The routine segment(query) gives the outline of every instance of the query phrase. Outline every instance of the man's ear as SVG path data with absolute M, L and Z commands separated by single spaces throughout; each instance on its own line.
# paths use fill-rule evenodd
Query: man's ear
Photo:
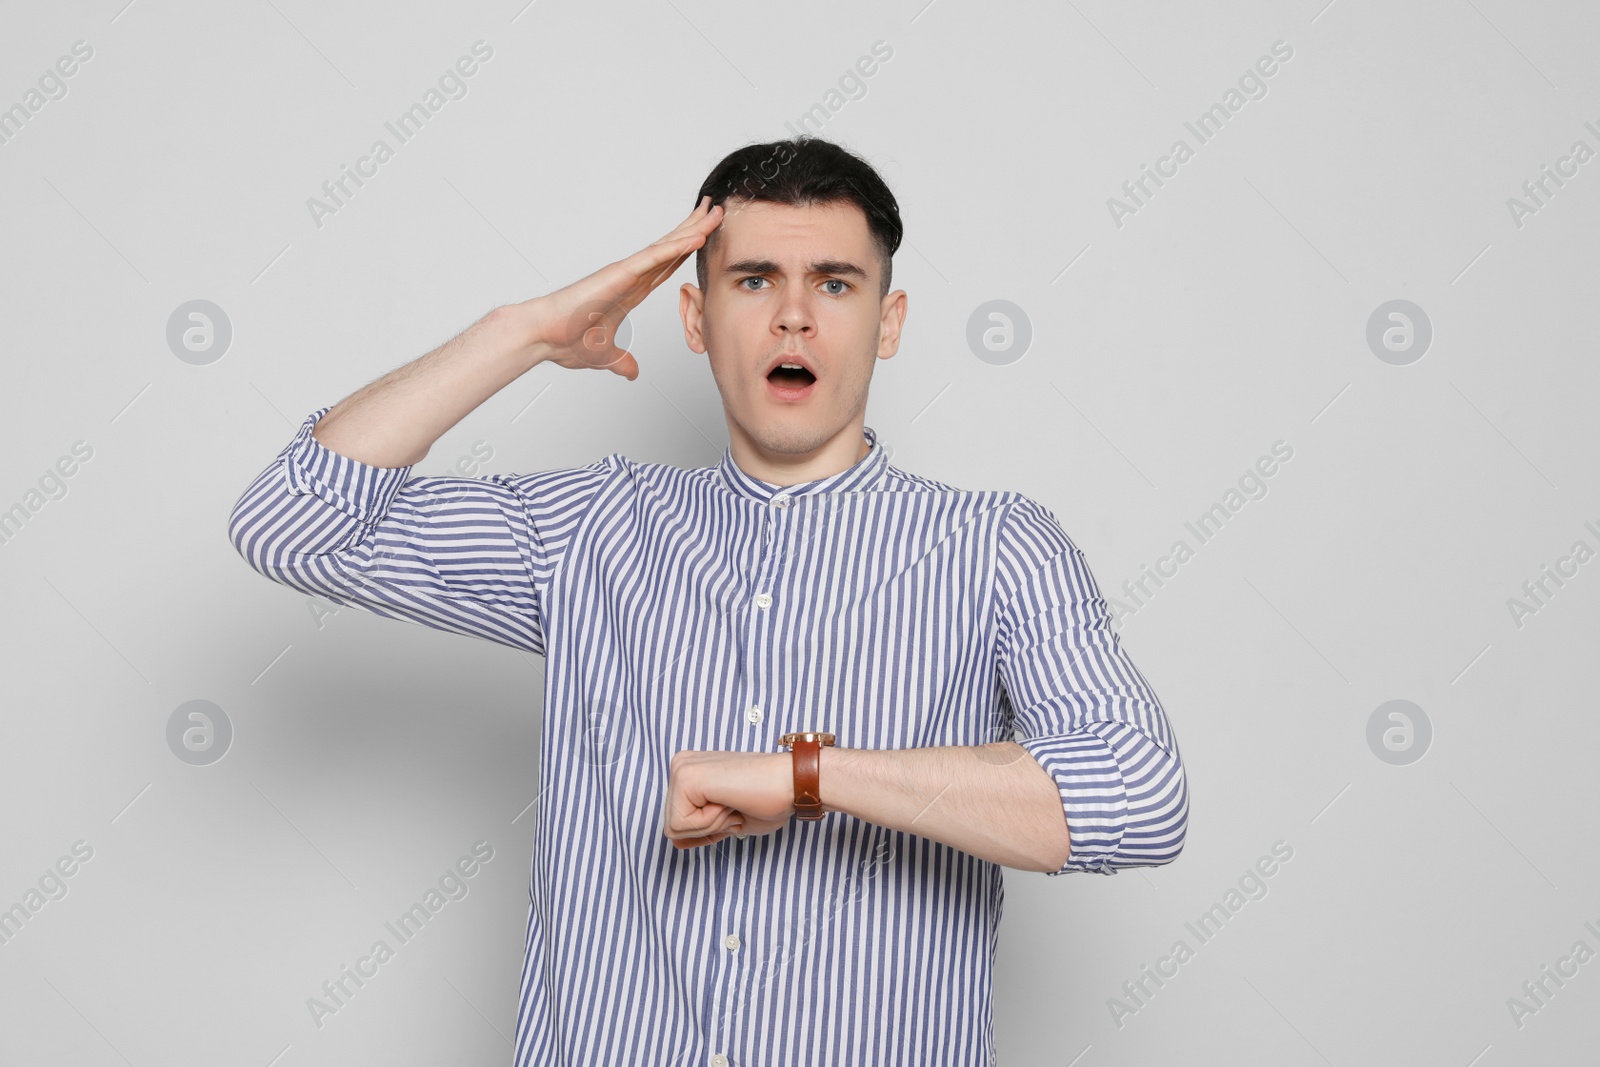
M 685 340 L 689 348 L 696 353 L 705 354 L 707 350 L 703 335 L 704 293 L 691 283 L 684 283 L 680 289 L 680 315 L 683 322 Z
M 896 354 L 907 309 L 908 296 L 904 290 L 896 290 L 882 298 L 880 314 L 880 326 L 877 358 L 888 359 Z

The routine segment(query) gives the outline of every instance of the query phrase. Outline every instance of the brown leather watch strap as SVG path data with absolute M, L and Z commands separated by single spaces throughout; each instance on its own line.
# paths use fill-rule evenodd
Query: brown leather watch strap
M 823 745 L 834 745 L 834 734 L 815 732 L 796 732 L 783 735 L 779 742 L 792 749 L 795 818 L 812 822 L 821 819 L 824 813 L 820 795 L 820 751 Z

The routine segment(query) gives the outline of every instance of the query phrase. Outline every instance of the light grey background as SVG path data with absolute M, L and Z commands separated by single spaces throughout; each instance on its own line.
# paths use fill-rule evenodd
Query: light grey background
M 5 705 L 0 761 L 0 908 L 19 902 L 79 840 L 94 853 L 0 950 L 0 1061 L 8 1065 L 507 1063 L 523 943 L 542 662 L 508 649 L 344 609 L 332 615 L 252 572 L 226 540 L 228 510 L 308 413 L 434 347 L 493 306 L 550 291 L 659 237 L 689 212 L 697 185 L 720 156 L 824 104 L 822 132 L 872 160 L 899 197 L 907 230 L 894 270 L 911 309 L 899 355 L 878 367 L 867 417 L 903 468 L 969 488 L 1020 489 L 1055 510 L 1111 597 L 1155 562 L 1279 440 L 1294 456 L 1119 629 L 1171 716 L 1188 767 L 1192 809 L 1185 852 L 1173 866 L 1103 878 L 1008 873 L 995 1024 L 1004 1064 L 1551 1064 L 1593 1058 L 1600 961 L 1589 961 L 1520 1020 L 1507 1002 L 1580 941 L 1599 952 L 1600 870 L 1594 858 L 1600 562 L 1588 561 L 1519 625 L 1507 602 L 1582 541 L 1600 550 L 1595 353 L 1600 160 L 1589 161 L 1519 227 L 1506 201 L 1600 127 L 1596 8 L 1575 2 L 1113 4 L 570 3 L 96 2 L 8 7 L 0 31 L 0 107 L 16 103 L 80 39 L 94 54 L 0 149 L 3 406 L 0 507 L 30 510 L 0 549 Z M 439 441 L 418 472 L 440 474 L 490 447 L 483 474 L 579 465 L 610 451 L 692 467 L 717 461 L 728 438 L 709 368 L 683 344 L 675 292 L 692 263 L 633 315 L 640 380 L 539 367 Z M 479 839 L 495 856 L 436 920 L 318 1029 L 305 1003 Z M 480 38 L 494 56 L 347 204 L 317 227 L 306 204 Z M 196 698 L 224 708 L 234 735 L 222 760 L 195 767 L 168 749 L 168 717 Z M 1434 337 L 1420 361 L 1393 366 L 1367 347 L 1367 318 L 1391 299 L 1422 307 Z M 168 316 L 195 298 L 223 308 L 234 336 L 222 359 L 194 366 L 168 348 Z M 1010 300 L 1029 317 L 1032 346 L 1009 364 L 979 358 L 967 345 L 968 317 L 988 300 Z M 1368 747 L 1369 718 L 1396 698 L 1423 708 L 1434 733 L 1423 759 L 1395 766 Z M 1205 145 L 1185 129 L 1281 40 L 1294 54 Z M 1196 154 L 1119 227 L 1106 202 L 1182 137 Z M 1189 929 L 1279 842 L 1294 852 L 1206 943 Z M 94 452 L 35 514 L 27 494 L 79 440 Z M 829 115 L 828 92 L 881 39 L 894 55 Z M 1193 955 L 1140 1003 L 1122 990 L 1183 940 Z

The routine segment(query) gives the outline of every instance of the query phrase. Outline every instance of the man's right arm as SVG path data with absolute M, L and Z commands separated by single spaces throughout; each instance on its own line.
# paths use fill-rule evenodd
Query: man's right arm
M 422 460 L 439 438 L 489 398 L 548 357 L 548 346 L 537 338 L 531 302 L 497 308 L 437 349 L 371 383 L 333 406 L 318 422 L 314 434 L 330 450 L 377 468 L 411 467 Z
M 614 455 L 578 468 L 476 478 L 414 476 L 411 467 L 379 468 L 330 450 L 313 435 L 330 410 L 325 408 L 308 415 L 291 441 L 241 495 L 229 519 L 229 535 L 239 554 L 258 572 L 284 585 L 341 605 L 544 654 L 544 591 L 591 502 L 616 467 Z
M 650 246 L 555 293 L 497 309 L 437 349 L 307 418 L 296 435 L 238 499 L 229 521 L 230 540 L 254 569 L 286 585 L 378 613 L 540 652 L 544 649 L 539 595 L 590 500 L 614 467 L 613 456 L 581 468 L 478 478 L 412 477 L 410 473 L 439 437 L 501 388 L 544 361 L 570 368 L 606 369 L 632 380 L 639 371 L 633 356 L 612 343 L 622 318 L 702 244 L 722 215 L 703 202 L 679 227 Z

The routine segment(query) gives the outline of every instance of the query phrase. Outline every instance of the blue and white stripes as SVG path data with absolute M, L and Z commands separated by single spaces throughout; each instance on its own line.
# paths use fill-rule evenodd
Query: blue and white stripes
M 908 748 L 1018 740 L 1058 783 L 1073 853 L 1057 874 L 1169 863 L 1182 850 L 1188 799 L 1178 747 L 1160 702 L 1122 650 L 1086 562 L 1048 510 L 1017 492 L 967 492 L 895 469 L 870 427 L 868 455 L 843 473 L 784 488 L 746 475 L 726 451 L 717 465 L 688 470 L 610 455 L 584 467 L 482 478 L 426 477 L 368 466 L 329 451 L 310 434 L 321 408 L 244 493 L 230 517 L 231 540 L 254 569 L 291 587 L 380 614 L 541 653 L 547 661 L 527 944 L 515 1041 L 516 1066 L 672 1064 L 719 1067 L 992 1063 L 991 970 L 1002 901 L 1001 867 L 960 850 L 836 812 L 765 835 L 679 851 L 662 835 L 661 808 L 670 757 L 680 749 L 778 751 L 777 736 L 794 729 L 831 730 L 845 748 Z

